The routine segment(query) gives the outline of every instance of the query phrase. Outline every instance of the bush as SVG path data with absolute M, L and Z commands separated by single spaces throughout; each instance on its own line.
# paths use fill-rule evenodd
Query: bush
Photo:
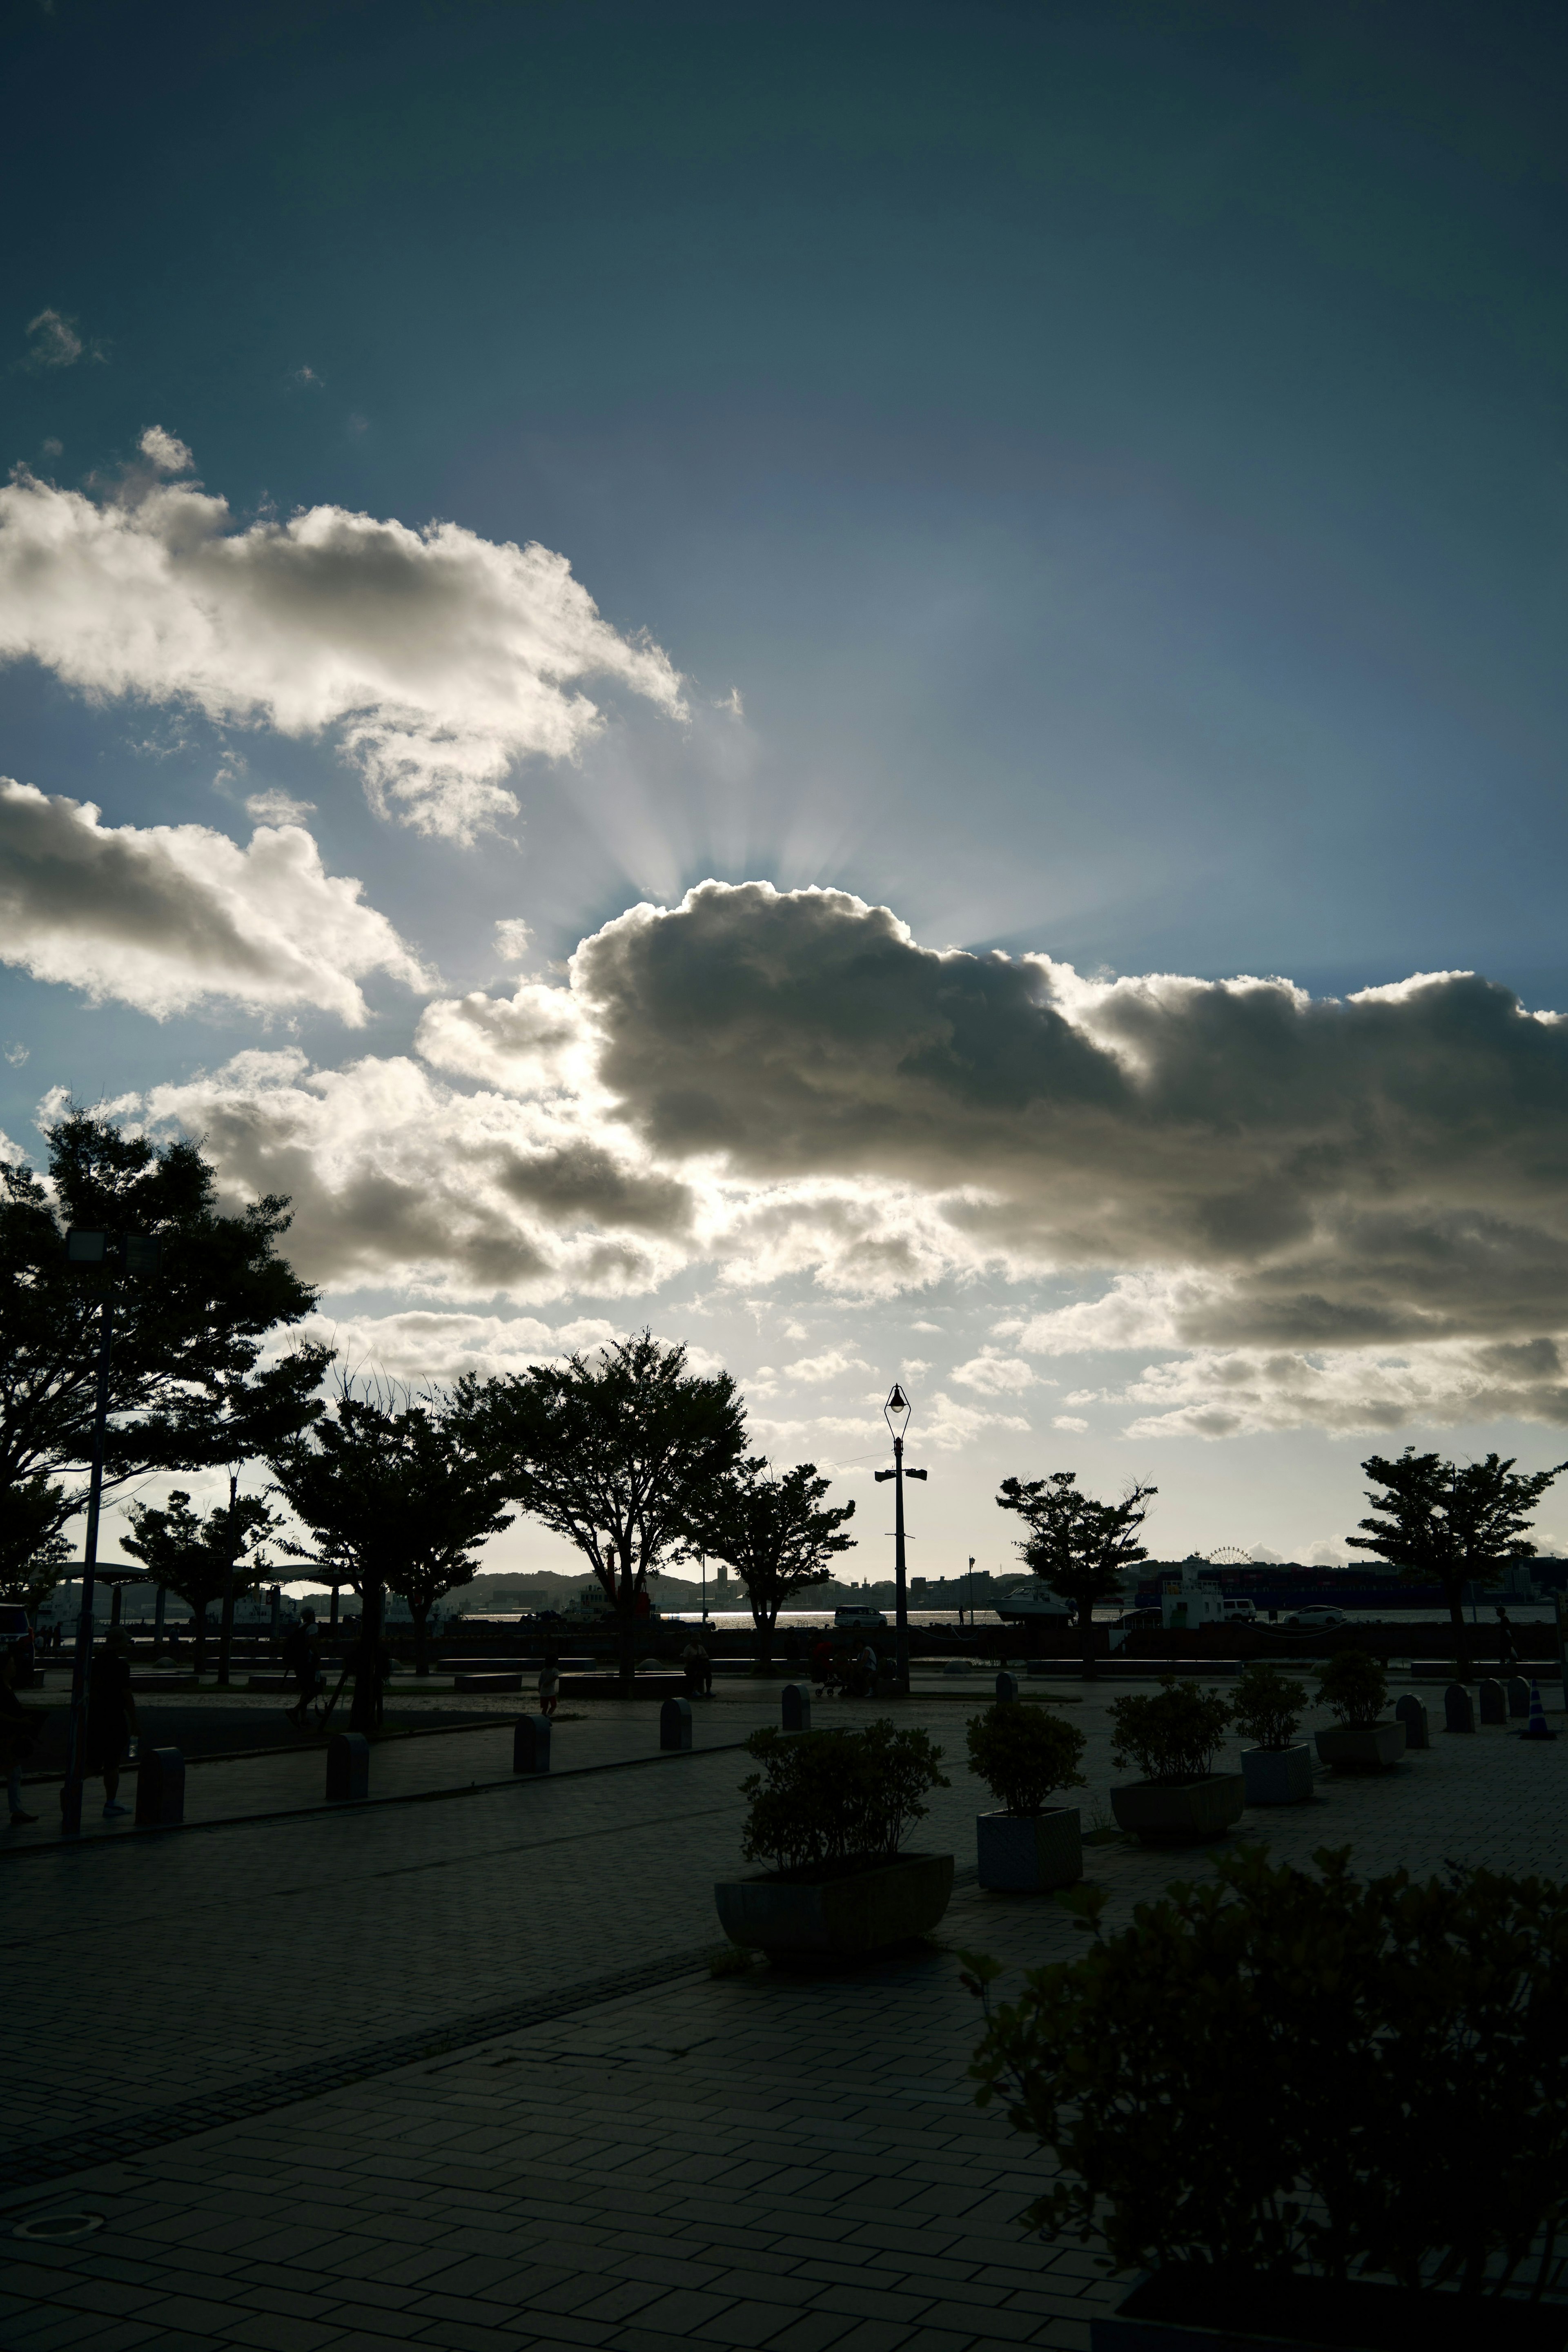
M 1239 1677 L 1229 1707 L 1230 1719 L 1238 1732 L 1266 1749 L 1281 1750 L 1290 1744 L 1299 1727 L 1300 1712 L 1308 1703 L 1305 1685 L 1284 1675 L 1277 1665 L 1261 1662 L 1249 1664 Z
M 1167 1675 L 1156 1695 L 1122 1696 L 1113 1703 L 1113 1762 L 1120 1768 L 1132 1767 L 1142 1780 L 1170 1784 L 1206 1778 L 1213 1770 L 1215 1759 L 1229 1730 L 1229 1708 L 1222 1697 Z
M 1352 1727 L 1369 1727 L 1377 1721 L 1386 1700 L 1387 1676 L 1384 1664 L 1358 1647 L 1344 1647 L 1334 1652 L 1322 1673 L 1317 1695 L 1320 1703 L 1327 1703 L 1342 1723 Z
M 1084 1785 L 1079 1767 L 1087 1742 L 1085 1734 L 1038 1706 L 1015 1702 L 997 1704 L 970 1721 L 966 1733 L 969 1764 L 1008 1815 L 1030 1816 L 1041 1811 L 1056 1790 Z
M 1014 2126 L 1036 2136 L 1060 2171 L 1026 2216 L 1042 2231 L 1102 2238 L 1118 2270 L 1190 2262 L 1249 2271 L 1391 2273 L 1402 2286 L 1458 2284 L 1462 2294 L 1495 2293 L 1516 2277 L 1542 2284 L 1554 2235 L 1568 2223 L 1568 1888 L 1466 1868 L 1418 1885 L 1404 1871 L 1358 1884 L 1342 1851 L 1314 1855 L 1320 1876 L 1277 1866 L 1256 1849 L 1217 1860 L 1215 1884 L 1173 1885 L 1114 1936 L 1100 1933 L 1103 1889 L 1080 1889 L 1076 1905 L 1096 1939 L 1081 1958 L 1029 1972 L 1018 2001 L 992 2010 L 995 1962 L 965 1955 L 969 1988 L 986 1998 L 987 2029 L 972 2066 L 982 2105 L 1003 2096 Z
M 940 1769 L 942 1752 L 921 1729 L 900 1729 L 884 1718 L 858 1730 L 830 1730 L 787 1736 L 773 1727 L 752 1735 L 745 1745 L 762 1769 L 742 1781 L 741 1792 L 750 1802 L 742 1848 L 746 1859 L 764 1861 L 782 1873 L 893 1859 L 905 1834 L 930 1810 L 922 1801 L 931 1789 L 951 1785 Z

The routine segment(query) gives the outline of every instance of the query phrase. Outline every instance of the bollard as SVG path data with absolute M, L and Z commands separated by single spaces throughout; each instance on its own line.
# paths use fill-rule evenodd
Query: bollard
M 663 1752 L 688 1752 L 692 1748 L 692 1716 L 690 1703 L 687 1699 L 671 1697 L 665 1700 L 661 1707 L 659 1748 Z
M 809 1690 L 800 1685 L 792 1684 L 784 1685 L 782 1695 L 782 1727 L 785 1733 L 797 1733 L 809 1730 L 811 1726 L 811 1703 Z
M 183 1824 L 185 1769 L 183 1755 L 176 1747 L 142 1750 L 139 1756 L 134 1818 L 137 1826 L 174 1826 Z
M 514 1729 L 512 1769 L 515 1774 L 547 1775 L 551 1768 L 551 1718 L 541 1715 L 522 1717 L 517 1720 Z
M 1531 1700 L 1531 1683 L 1521 1675 L 1509 1677 L 1505 1686 L 1509 1717 L 1522 1719 L 1529 1718 Z
M 1502 1725 L 1508 1717 L 1503 1685 L 1494 1678 L 1486 1677 L 1479 1684 L 1479 1719 L 1484 1726 Z
M 369 1761 L 369 1743 L 365 1736 L 351 1732 L 333 1735 L 328 1741 L 326 1794 L 328 1802 L 361 1801 L 368 1798 Z
M 1004 1669 L 997 1674 L 994 1685 L 996 1700 L 1001 1703 L 1015 1703 L 1018 1697 L 1018 1685 L 1016 1677 Z
M 1473 1704 L 1464 1684 L 1455 1682 L 1448 1685 L 1445 1694 L 1445 1730 L 1453 1733 L 1474 1733 L 1476 1727 Z
M 1405 1724 L 1407 1751 L 1430 1748 L 1430 1740 L 1427 1711 L 1423 1702 L 1413 1695 L 1405 1695 L 1399 1699 L 1394 1709 L 1395 1719 Z

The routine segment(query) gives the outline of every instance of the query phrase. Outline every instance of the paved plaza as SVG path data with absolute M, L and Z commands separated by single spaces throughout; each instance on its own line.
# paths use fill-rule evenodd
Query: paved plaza
M 0 2127 L 0 2348 L 254 2347 L 293 2352 L 572 2345 L 668 2352 L 679 2342 L 778 2352 L 961 2352 L 995 2346 L 1087 2347 L 1089 2313 L 1116 2292 L 1095 2249 L 1029 2240 L 1016 2218 L 1043 2177 L 1035 2147 L 973 2103 L 965 2072 L 980 2018 L 959 1981 L 958 1948 L 988 1949 L 1016 1971 L 1078 1948 L 1082 1932 L 1054 1901 L 985 1895 L 973 1883 L 973 1815 L 991 1801 L 962 1766 L 963 1722 L 986 1694 L 980 1679 L 916 1696 L 907 1712 L 944 1744 L 952 1780 L 914 1843 L 957 1854 L 961 1884 L 933 1946 L 837 1976 L 713 1975 L 713 1879 L 739 1871 L 741 1738 L 776 1714 L 776 1689 L 735 1685 L 700 1709 L 693 1754 L 658 1757 L 656 1709 L 609 1702 L 559 1727 L 551 1780 L 511 1780 L 509 1720 L 378 1749 L 370 1807 L 321 1808 L 320 1755 L 201 1766 L 190 1775 L 193 1828 L 150 1836 L 120 1827 L 67 1848 L 45 1822 L 0 1857 L 8 2096 Z M 1560 1876 L 1568 1871 L 1568 1739 L 1532 1748 L 1495 1727 L 1461 1739 L 1435 1729 L 1433 1746 L 1384 1780 L 1321 1781 L 1313 1805 L 1245 1819 L 1285 1859 L 1347 1843 L 1363 1871 L 1471 1862 Z M 1108 1833 L 1085 1856 L 1116 1917 L 1207 1858 L 1149 1853 Z M 1058 1696 L 1089 1737 L 1084 1826 L 1109 1826 L 1109 1688 Z M 818 1706 L 816 1721 L 867 1719 L 875 1708 Z M 80 2236 L 30 2235 L 66 2215 L 84 2216 Z

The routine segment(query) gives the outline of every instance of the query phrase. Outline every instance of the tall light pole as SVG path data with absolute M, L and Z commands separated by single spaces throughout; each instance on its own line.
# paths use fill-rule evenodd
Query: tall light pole
M 896 1381 L 883 1409 L 893 1441 L 894 1464 L 892 1469 L 875 1472 L 876 1482 L 895 1481 L 896 1687 L 900 1696 L 908 1696 L 910 1688 L 910 1662 L 903 1489 L 905 1476 L 926 1481 L 927 1472 L 907 1467 L 904 1462 L 904 1437 L 913 1410 L 900 1385 Z

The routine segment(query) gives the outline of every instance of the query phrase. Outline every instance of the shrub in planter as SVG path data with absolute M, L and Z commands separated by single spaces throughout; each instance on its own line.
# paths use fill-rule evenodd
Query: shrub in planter
M 1199 2266 L 1224 2290 L 1272 2281 L 1273 2336 L 1291 2340 L 1291 2277 L 1340 2282 L 1345 2322 L 1341 2335 L 1302 2333 L 1310 2343 L 1383 2341 L 1353 2322 L 1358 2298 L 1373 2309 L 1388 2289 L 1356 2284 L 1365 2273 L 1395 2279 L 1415 2321 L 1423 2285 L 1456 2290 L 1476 2314 L 1473 2343 L 1525 2341 L 1509 2325 L 1486 2332 L 1480 2298 L 1547 2284 L 1568 2215 L 1568 1888 L 1468 1868 L 1418 1885 L 1403 1871 L 1362 1883 L 1351 1874 L 1348 1850 L 1318 1853 L 1313 1874 L 1274 1865 L 1258 1848 L 1221 1859 L 1203 1885 L 1174 1885 L 1114 1935 L 1102 1930 L 1103 1889 L 1070 1895 L 1093 1939 L 1080 1958 L 1029 1972 L 1016 2001 L 994 2005 L 994 1961 L 965 1954 L 966 1983 L 986 2000 L 987 2028 L 972 2066 L 982 2105 L 1001 2096 L 1016 2128 L 1037 2137 L 1058 2175 L 1026 2216 L 1041 2232 L 1102 2238 L 1117 2268 Z
M 868 1950 L 926 1932 L 940 1920 L 952 1891 L 952 1855 L 901 1855 L 903 1837 L 927 1811 L 930 1790 L 951 1785 L 940 1769 L 942 1752 L 924 1732 L 880 1720 L 858 1730 L 830 1730 L 787 1736 L 772 1727 L 753 1734 L 746 1745 L 760 1769 L 741 1784 L 750 1804 L 742 1842 L 744 1857 L 771 1866 L 758 1877 L 720 1884 L 715 1890 L 721 1924 L 733 1942 L 772 1952 L 847 1953 Z
M 1084 1733 L 1035 1704 L 998 1703 L 967 1725 L 967 1746 L 970 1767 L 990 1789 L 1002 1810 L 976 1818 L 979 1876 L 982 1886 L 1017 1891 L 1043 1890 L 1072 1884 L 1082 1875 L 1081 1824 L 1078 1809 L 1047 1805 L 1055 1790 L 1084 1784 L 1079 1764 L 1087 1742 Z
M 1278 1666 L 1265 1662 L 1249 1663 L 1238 1679 L 1229 1704 L 1230 1719 L 1238 1732 L 1257 1744 L 1242 1752 L 1242 1766 L 1247 1804 L 1266 1805 L 1301 1802 L 1310 1798 L 1312 1784 L 1311 1749 L 1294 1738 L 1308 1696 L 1304 1684 L 1284 1675 Z
M 1388 1693 L 1386 1670 L 1379 1660 L 1359 1648 L 1348 1646 L 1336 1651 L 1322 1672 L 1317 1696 L 1339 1718 L 1339 1727 L 1316 1733 L 1316 1744 L 1321 1759 L 1336 1769 L 1357 1771 L 1387 1769 L 1405 1753 L 1405 1725 L 1378 1721 Z
M 1246 1797 L 1241 1775 L 1214 1773 L 1214 1761 L 1229 1728 L 1229 1706 L 1218 1695 L 1168 1675 L 1156 1694 L 1125 1696 L 1112 1704 L 1114 1764 L 1137 1769 L 1141 1779 L 1110 1790 L 1116 1822 L 1151 1844 L 1189 1843 L 1220 1835 L 1241 1815 Z

